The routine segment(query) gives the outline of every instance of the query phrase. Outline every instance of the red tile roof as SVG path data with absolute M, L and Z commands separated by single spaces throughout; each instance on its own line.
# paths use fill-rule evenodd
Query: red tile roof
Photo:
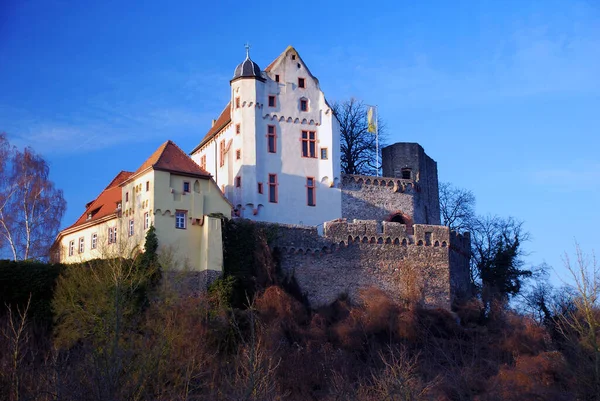
M 217 119 L 213 126 L 209 130 L 202 140 L 199 145 L 194 148 L 191 153 L 193 154 L 195 152 L 224 128 L 231 122 L 231 102 L 228 103 Z
M 138 168 L 134 174 L 135 175 L 150 168 L 157 170 L 200 176 L 204 178 L 210 178 L 211 176 L 207 171 L 203 169 L 197 164 L 182 150 L 173 142 L 169 140 L 163 144 Z
M 135 173 L 125 171 L 121 171 L 117 175 L 111 182 L 100 194 L 94 201 L 88 203 L 85 211 L 77 220 L 74 224 L 65 229 L 70 229 L 84 224 L 84 223 L 97 221 L 112 214 L 115 214 L 117 210 L 117 204 L 122 201 L 122 193 L 119 184 Z M 92 214 L 91 219 L 87 219 L 89 214 Z

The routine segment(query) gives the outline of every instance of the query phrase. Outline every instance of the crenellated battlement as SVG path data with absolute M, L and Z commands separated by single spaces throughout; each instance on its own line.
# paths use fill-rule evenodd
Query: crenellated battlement
M 419 191 L 418 183 L 411 179 L 406 179 L 387 177 L 378 177 L 359 175 L 353 175 L 347 174 L 343 176 L 342 181 L 343 188 L 352 189 L 365 189 L 369 188 L 374 189 L 385 189 L 395 193 L 413 193 Z
M 369 220 L 353 220 L 349 222 L 345 219 L 339 219 L 324 223 L 323 236 L 319 235 L 316 227 L 293 225 L 261 223 L 267 227 L 274 227 L 277 233 L 274 245 L 284 252 L 299 253 L 315 255 L 332 252 L 341 247 L 346 247 L 359 244 L 378 245 L 388 245 L 448 248 L 463 255 L 468 255 L 470 244 L 470 233 L 461 234 L 450 230 L 446 226 L 423 225 L 419 224 L 413 225 L 413 234 L 408 230 L 407 225 L 393 222 Z
M 360 289 L 370 285 L 378 286 L 395 297 L 403 297 L 414 285 L 423 294 L 421 302 L 425 305 L 449 308 L 453 299 L 462 296 L 468 289 L 469 272 L 468 268 L 470 237 L 468 233 L 460 234 L 450 230 L 444 226 L 417 224 L 412 226 L 388 221 L 339 219 L 324 223 L 323 234 L 319 235 L 317 227 L 263 223 L 272 239 L 271 246 L 279 250 L 282 270 L 295 276 L 313 306 L 326 304 L 333 301 L 343 291 L 355 296 Z M 409 284 L 414 279 L 416 284 Z

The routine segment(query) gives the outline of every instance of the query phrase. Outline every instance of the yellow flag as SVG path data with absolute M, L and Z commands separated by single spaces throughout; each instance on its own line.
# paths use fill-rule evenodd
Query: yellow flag
M 367 131 L 371 133 L 376 133 L 377 129 L 376 127 L 377 123 L 374 108 L 373 106 L 369 106 L 367 113 L 368 124 L 368 128 Z

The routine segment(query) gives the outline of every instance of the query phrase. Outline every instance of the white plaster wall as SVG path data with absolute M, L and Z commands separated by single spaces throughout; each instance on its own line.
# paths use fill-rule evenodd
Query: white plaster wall
M 235 207 L 240 208 L 241 216 L 255 220 L 293 224 L 316 225 L 341 217 L 341 194 L 338 186 L 340 175 L 339 125 L 326 101 L 317 80 L 313 78 L 298 56 L 292 61 L 292 52 L 288 52 L 282 62 L 277 65 L 266 75 L 266 82 L 253 79 L 239 79 L 231 83 L 231 125 L 192 156 L 198 164 L 203 154 L 207 155 L 207 168 L 216 178 L 219 187 L 224 187 L 225 194 Z M 301 135 L 303 130 L 315 131 L 317 135 L 317 158 L 302 158 Z M 223 168 L 214 169 L 209 161 L 214 157 L 214 148 L 224 138 L 232 143 Z M 316 206 L 307 206 L 306 177 L 313 177 L 317 183 L 316 196 Z M 278 174 L 278 203 L 269 203 L 268 174 Z M 269 153 L 267 147 L 267 132 L 269 124 L 275 126 L 277 135 L 277 153 Z M 307 99 L 309 108 L 305 112 L 300 110 L 300 99 Z M 276 95 L 276 106 L 268 107 L 268 95 Z M 320 160 L 321 151 L 324 147 L 328 149 L 328 160 Z M 305 78 L 305 88 L 298 88 L 298 77 Z M 235 176 L 241 176 L 241 188 L 235 188 Z M 235 124 L 241 125 L 241 135 L 235 135 Z M 241 150 L 242 161 L 235 160 L 237 149 Z M 263 183 L 263 194 L 258 193 L 258 182 Z M 236 97 L 240 97 L 240 108 L 236 108 Z M 275 81 L 275 74 L 280 75 L 280 83 Z

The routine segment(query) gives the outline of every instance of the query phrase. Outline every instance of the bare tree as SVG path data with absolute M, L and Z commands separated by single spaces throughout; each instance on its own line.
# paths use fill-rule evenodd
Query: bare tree
M 571 276 L 573 295 L 570 300 L 572 307 L 556 313 L 557 327 L 566 340 L 575 363 L 577 372 L 578 390 L 582 399 L 600 399 L 600 265 L 597 261 L 594 254 L 588 255 L 583 252 L 577 243 L 576 245 L 576 262 L 572 262 L 567 253 L 564 258 L 564 264 Z
M 475 196 L 471 191 L 453 186 L 451 183 L 440 183 L 439 190 L 440 209 L 443 225 L 448 226 L 451 230 L 462 231 L 469 230 L 475 218 Z
M 380 162 L 376 167 L 376 135 L 368 131 L 368 124 L 367 117 L 368 107 L 361 101 L 352 98 L 343 102 L 337 102 L 333 104 L 332 109 L 340 124 L 341 160 L 341 164 L 342 172 L 346 174 L 355 174 L 374 175 L 381 167 Z M 385 139 L 385 126 L 378 115 L 377 120 L 379 143 L 379 150 L 382 146 Z
M 27 259 L 37 259 L 47 257 L 49 249 L 58 231 L 61 219 L 66 209 L 66 203 L 63 196 L 62 190 L 56 189 L 53 182 L 49 180 L 49 168 L 45 160 L 30 148 L 25 148 L 22 152 L 9 146 L 5 136 L 0 135 L 0 151 L 2 158 L 2 162 L 0 166 L 0 236 L 3 240 L 0 244 L 4 248 L 8 248 L 14 260 Z

